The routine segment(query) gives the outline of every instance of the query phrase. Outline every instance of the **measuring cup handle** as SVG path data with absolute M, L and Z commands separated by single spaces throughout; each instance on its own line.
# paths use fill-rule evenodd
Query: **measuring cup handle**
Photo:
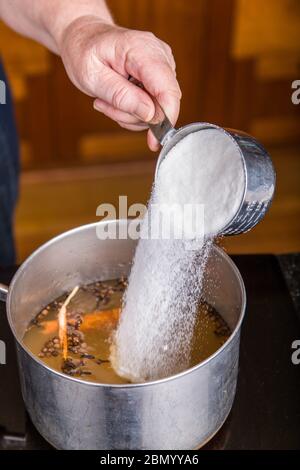
M 155 106 L 155 114 L 153 118 L 147 125 L 161 145 L 164 145 L 169 139 L 176 131 L 169 120 L 164 111 L 158 102 L 154 97 L 150 95 L 144 87 L 142 83 L 135 79 L 134 77 L 130 76 L 128 80 L 132 83 L 146 91 L 149 95 L 153 101 Z

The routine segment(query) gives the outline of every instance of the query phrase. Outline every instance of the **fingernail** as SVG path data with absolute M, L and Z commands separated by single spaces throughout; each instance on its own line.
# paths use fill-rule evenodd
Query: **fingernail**
M 164 103 L 163 108 L 167 116 L 171 121 L 173 125 L 175 125 L 178 118 L 179 111 L 180 107 L 180 100 L 178 100 L 173 98 L 171 99 L 170 99 Z

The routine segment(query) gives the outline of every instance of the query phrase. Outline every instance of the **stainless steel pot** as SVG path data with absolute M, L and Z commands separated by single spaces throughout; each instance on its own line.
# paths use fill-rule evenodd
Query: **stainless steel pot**
M 77 284 L 117 277 L 128 273 L 137 241 L 129 239 L 113 240 L 99 240 L 96 236 L 96 223 L 64 233 L 44 245 L 25 261 L 16 274 L 8 290 L 5 286 L 0 286 L 0 298 L 6 301 L 8 319 L 16 342 L 23 397 L 31 419 L 42 436 L 55 447 L 61 449 L 193 449 L 201 446 L 213 436 L 223 424 L 230 411 L 235 396 L 238 368 L 240 330 L 244 314 L 246 301 L 244 285 L 238 269 L 226 254 L 219 247 L 214 247 L 208 263 L 204 292 L 205 299 L 218 309 L 233 330 L 231 337 L 217 352 L 198 365 L 184 372 L 162 380 L 141 384 L 118 385 L 96 384 L 67 376 L 52 370 L 31 354 L 22 342 L 26 326 L 36 313 L 52 300 Z M 128 222 L 124 221 L 99 222 L 126 228 Z

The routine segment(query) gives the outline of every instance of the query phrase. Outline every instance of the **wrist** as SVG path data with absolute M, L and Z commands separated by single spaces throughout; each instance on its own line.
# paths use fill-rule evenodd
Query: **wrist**
M 114 23 L 113 19 L 108 9 L 104 0 L 72 0 L 71 2 L 67 2 L 64 0 L 52 0 L 51 2 L 47 1 L 40 1 L 42 2 L 37 4 L 44 7 L 37 9 L 40 23 L 42 25 L 42 29 L 51 37 L 56 49 L 55 52 L 60 53 L 62 47 L 63 39 L 67 30 L 71 29 L 76 26 L 80 28 L 81 25 L 87 25 L 96 21 L 105 25 L 113 25 Z
M 80 37 L 80 31 L 86 32 L 88 28 L 91 30 L 97 24 L 97 31 L 101 33 L 101 27 L 104 31 L 114 25 L 113 19 L 104 18 L 94 15 L 82 15 L 73 20 L 62 27 L 56 30 L 54 38 L 57 45 L 58 53 L 61 55 L 64 45 L 66 38 L 74 32 L 78 33 L 76 37 Z

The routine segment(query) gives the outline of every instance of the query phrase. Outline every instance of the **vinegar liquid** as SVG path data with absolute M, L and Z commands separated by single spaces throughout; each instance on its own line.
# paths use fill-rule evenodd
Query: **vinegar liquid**
M 28 326 L 23 339 L 24 345 L 36 356 L 48 366 L 53 369 L 71 376 L 92 382 L 110 384 L 125 384 L 129 381 L 117 375 L 110 363 L 110 350 L 113 336 L 121 313 L 122 299 L 126 286 L 126 279 L 114 279 L 116 280 L 101 281 L 81 287 L 67 307 L 68 341 L 68 349 L 67 358 L 63 359 L 63 353 L 59 340 L 58 313 L 69 292 L 56 299 L 35 316 Z M 190 366 L 191 367 L 203 361 L 219 349 L 231 334 L 230 328 L 219 313 L 205 301 L 200 301 L 191 345 Z

